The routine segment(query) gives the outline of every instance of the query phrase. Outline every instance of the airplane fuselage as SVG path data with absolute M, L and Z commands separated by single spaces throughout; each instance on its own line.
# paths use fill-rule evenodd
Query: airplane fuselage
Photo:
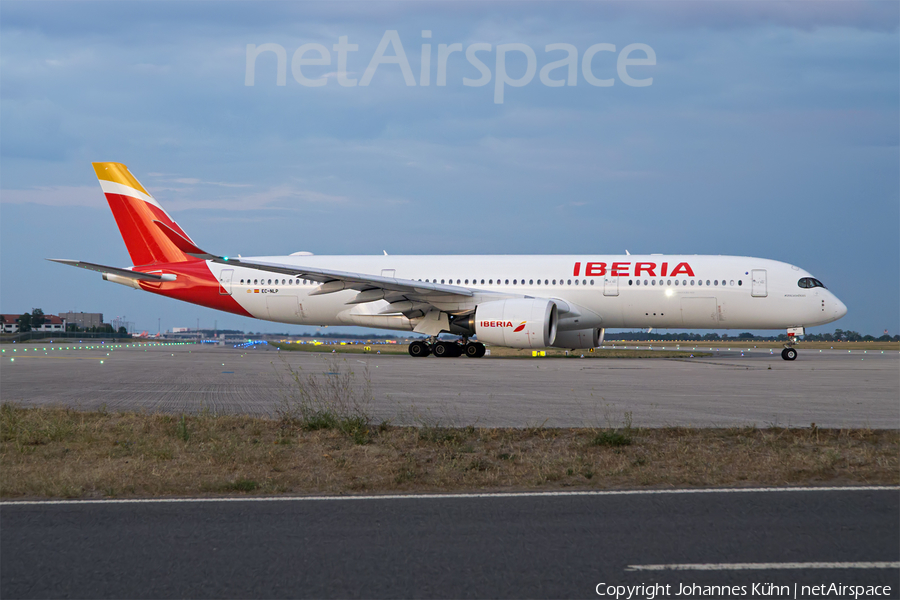
M 554 256 L 503 255 L 467 256 L 302 256 L 258 256 L 241 260 L 379 274 L 398 278 L 451 284 L 498 293 L 563 300 L 581 309 L 578 316 L 560 319 L 560 330 L 592 328 L 781 329 L 791 327 L 823 325 L 839 318 L 847 311 L 843 304 L 825 287 L 801 288 L 797 282 L 812 275 L 796 266 L 767 259 L 724 256 L 639 255 L 609 256 L 564 255 Z M 323 295 L 309 295 L 320 283 L 248 268 L 206 262 L 221 287 L 219 295 L 227 295 L 254 318 L 304 325 L 361 325 L 403 330 L 414 329 L 409 320 L 388 319 L 379 314 L 388 304 L 384 299 L 362 304 L 348 304 L 358 293 L 350 289 Z M 222 308 L 222 298 L 214 298 L 213 308 Z M 163 283 L 157 292 L 165 294 L 167 283 Z

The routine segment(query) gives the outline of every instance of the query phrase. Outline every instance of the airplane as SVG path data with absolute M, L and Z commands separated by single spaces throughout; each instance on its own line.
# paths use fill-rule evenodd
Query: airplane
M 409 344 L 412 357 L 482 357 L 487 344 L 526 349 L 550 348 L 593 349 L 602 345 L 606 328 L 751 329 L 786 329 L 788 338 L 781 357 L 795 361 L 797 339 L 809 327 L 833 322 L 846 314 L 847 308 L 821 281 L 797 266 L 769 259 L 731 256 L 665 255 L 533 255 L 316 256 L 304 251 L 285 256 L 236 257 L 215 255 L 201 249 L 122 163 L 92 163 L 134 266 L 121 268 L 68 259 L 47 259 L 101 273 L 104 280 L 234 314 L 289 324 L 324 326 L 356 326 L 421 333 L 427 337 Z M 458 336 L 454 342 L 438 339 L 443 332 Z

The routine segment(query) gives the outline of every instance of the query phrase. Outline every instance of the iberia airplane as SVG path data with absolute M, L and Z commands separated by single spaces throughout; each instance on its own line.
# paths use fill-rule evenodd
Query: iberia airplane
M 72 260 L 52 260 L 102 273 L 103 279 L 172 298 L 244 316 L 299 325 L 348 325 L 416 332 L 429 336 L 409 346 L 411 356 L 484 356 L 486 343 L 508 347 L 586 349 L 600 346 L 606 328 L 786 329 L 789 340 L 781 354 L 785 360 L 796 359 L 795 339 L 807 327 L 829 323 L 846 315 L 847 307 L 818 280 L 799 267 L 772 260 L 747 257 L 680 255 L 426 256 L 315 256 L 303 251 L 288 256 L 234 257 L 213 255 L 200 249 L 128 170 L 120 163 L 93 164 L 134 266 L 119 268 Z M 458 341 L 438 341 L 441 332 L 458 335 Z

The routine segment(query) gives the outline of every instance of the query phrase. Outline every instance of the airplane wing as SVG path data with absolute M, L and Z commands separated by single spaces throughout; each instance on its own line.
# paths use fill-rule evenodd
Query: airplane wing
M 319 282 L 320 286 L 311 291 L 310 295 L 328 294 L 344 290 L 355 290 L 360 293 L 346 304 L 357 304 L 384 299 L 391 303 L 406 301 L 425 304 L 459 314 L 473 311 L 478 302 L 484 301 L 486 295 L 493 299 L 522 296 L 485 290 L 475 290 L 465 287 L 328 269 L 255 261 L 223 256 L 216 256 L 202 250 L 175 230 L 156 220 L 156 224 L 183 253 L 221 264 L 247 267 Z
M 121 268 L 107 266 L 86 262 L 68 259 L 46 259 L 51 261 L 98 272 L 102 274 L 111 274 L 130 279 L 152 281 L 166 281 L 175 280 L 173 275 L 146 273 L 139 272 Z

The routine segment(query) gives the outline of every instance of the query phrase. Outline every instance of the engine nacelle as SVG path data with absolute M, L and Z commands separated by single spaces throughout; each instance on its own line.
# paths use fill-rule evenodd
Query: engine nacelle
M 509 299 L 482 303 L 477 306 L 474 318 L 474 329 L 479 341 L 513 348 L 545 348 L 551 346 L 556 339 L 558 319 L 557 308 L 553 302 L 543 299 Z
M 589 329 L 566 331 L 559 331 L 552 346 L 560 348 L 573 349 L 587 349 L 599 347 L 603 342 L 605 335 L 605 329 L 596 329 Z

